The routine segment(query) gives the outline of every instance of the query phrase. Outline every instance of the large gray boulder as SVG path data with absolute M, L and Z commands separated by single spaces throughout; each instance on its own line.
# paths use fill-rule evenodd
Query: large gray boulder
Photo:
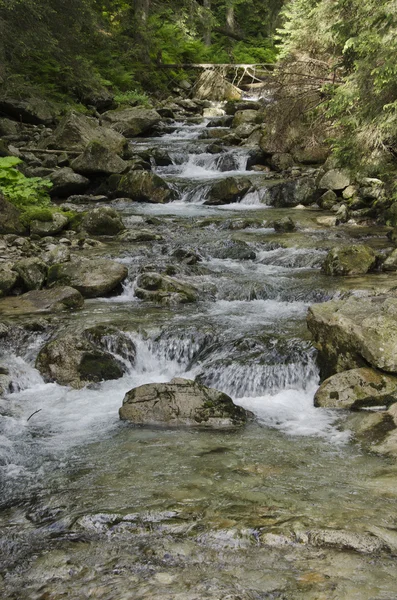
M 69 385 L 77 389 L 83 387 L 89 383 L 117 379 L 123 376 L 123 369 L 118 360 L 109 353 L 97 348 L 93 343 L 84 337 L 74 334 L 67 334 L 48 343 L 40 350 L 36 362 L 36 367 L 47 381 L 54 381 L 62 385 Z
M 125 227 L 118 212 L 110 207 L 99 207 L 88 212 L 84 217 L 81 224 L 82 228 L 90 234 L 97 236 L 113 236 L 117 235 L 125 229 Z
M 23 259 L 15 263 L 13 268 L 18 274 L 26 290 L 38 290 L 42 288 L 46 280 L 47 274 L 47 265 L 42 260 L 37 257 L 31 257 L 29 258 Z
M 88 187 L 90 182 L 87 178 L 75 172 L 69 167 L 63 167 L 52 172 L 47 178 L 52 182 L 53 186 L 50 191 L 51 197 L 67 197 L 73 194 L 79 194 L 84 192 Z
M 377 370 L 370 368 L 358 368 L 338 373 L 325 380 L 315 394 L 314 402 L 315 406 L 336 409 L 349 409 L 354 410 L 367 407 L 378 407 L 388 405 L 397 401 L 397 377 L 383 373 Z
M 105 295 L 110 293 L 122 283 L 128 274 L 128 270 L 126 266 L 111 260 L 101 258 L 91 259 L 80 259 L 76 258 L 67 263 L 57 264 L 50 267 L 48 271 L 48 286 L 70 286 L 75 288 L 86 298 L 91 298 Z
M 169 383 L 162 383 L 146 384 L 132 390 L 126 394 L 119 412 L 121 419 L 129 421 L 137 425 L 176 427 L 185 426 L 203 429 L 232 429 L 242 426 L 247 422 L 248 414 L 244 409 L 234 405 L 232 399 L 223 393 L 186 379 L 176 378 Z
M 328 254 L 323 264 L 322 269 L 326 275 L 337 276 L 351 276 L 365 274 L 376 266 L 376 256 L 371 247 L 364 245 L 350 245 L 337 248 L 333 248 Z
M 25 99 L 7 96 L 0 98 L 0 111 L 5 114 L 11 116 L 19 122 L 22 122 L 37 125 L 43 124 L 46 125 L 50 125 L 54 120 L 55 116 L 55 112 L 49 101 L 39 97 L 23 98 Z
M 240 177 L 228 177 L 215 183 L 211 188 L 208 197 L 204 203 L 206 205 L 220 205 L 238 202 L 240 200 L 246 195 L 252 186 L 251 182 L 248 179 Z
M 127 170 L 128 164 L 114 152 L 98 141 L 93 141 L 85 148 L 84 152 L 71 163 L 71 168 L 76 172 L 85 176 L 89 176 L 119 174 Z
M 310 177 L 300 177 L 302 178 L 292 180 L 284 181 L 268 187 L 268 204 L 278 208 L 287 208 L 297 206 L 301 204 L 306 206 L 311 204 L 317 200 L 317 189 L 314 178 Z
M 342 170 L 336 169 L 332 169 L 323 175 L 319 182 L 319 188 L 325 190 L 341 191 L 348 187 L 351 183 L 351 178 L 348 172 Z
M 121 154 L 126 146 L 126 139 L 119 133 L 108 127 L 101 127 L 96 119 L 77 113 L 70 113 L 62 119 L 53 134 L 42 143 L 42 147 L 47 148 L 59 149 L 69 151 L 74 151 L 83 152 L 87 145 L 92 142 L 96 141 L 107 147 L 111 151 L 117 154 Z
M 30 224 L 30 233 L 33 234 L 41 236 L 39 237 L 51 236 L 55 235 L 59 233 L 68 226 L 69 220 L 67 216 L 59 212 L 57 212 L 52 214 L 50 220 L 32 220 Z
M 26 228 L 22 223 L 20 219 L 21 215 L 20 211 L 4 198 L 4 197 L 0 192 L 0 234 L 13 234 L 22 235 L 27 233 Z
M 157 203 L 161 204 L 169 202 L 173 196 L 173 192 L 166 182 L 160 177 L 151 172 L 143 171 L 130 171 L 121 177 L 117 187 L 117 195 L 126 197 L 139 202 Z
M 161 275 L 154 272 L 142 273 L 138 278 L 135 290 L 135 295 L 140 299 L 162 304 L 168 304 L 168 305 L 189 303 L 197 301 L 197 291 L 194 287 L 166 275 Z
M 61 312 L 67 310 L 83 308 L 84 300 L 81 294 L 75 289 L 66 286 L 47 290 L 34 290 L 20 296 L 12 297 L 8 297 L 0 300 L 0 314 L 16 315 L 21 314 L 48 312 Z
M 329 377 L 337 372 L 369 366 L 391 373 L 397 373 L 397 298 L 382 295 L 369 297 L 359 298 L 353 296 L 345 300 L 334 300 L 324 303 L 311 306 L 308 313 L 307 324 L 313 336 L 318 353 L 318 357 L 322 378 Z
M 135 107 L 133 108 L 119 109 L 106 112 L 102 116 L 105 122 L 109 123 L 113 129 L 128 137 L 134 137 L 151 130 L 156 124 L 160 122 L 161 118 L 160 114 L 155 110 L 142 107 Z

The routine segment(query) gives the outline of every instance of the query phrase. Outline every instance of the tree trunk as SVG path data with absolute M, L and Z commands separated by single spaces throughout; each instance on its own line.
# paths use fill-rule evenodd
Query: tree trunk
M 211 0 L 203 0 L 203 5 L 205 10 L 204 17 L 204 44 L 207 46 L 211 46 L 212 29 L 211 16 L 212 16 L 211 11 Z
M 134 8 L 133 6 L 134 14 L 135 28 L 134 37 L 136 42 L 139 47 L 143 63 L 147 63 L 150 61 L 149 50 L 149 42 L 147 34 L 147 30 L 150 7 L 150 0 L 134 0 Z
M 149 16 L 150 6 L 150 0 L 135 0 L 134 4 L 135 6 L 135 14 L 139 27 L 145 27 Z
M 226 29 L 233 33 L 235 32 L 235 22 L 234 7 L 233 0 L 229 0 L 226 7 Z

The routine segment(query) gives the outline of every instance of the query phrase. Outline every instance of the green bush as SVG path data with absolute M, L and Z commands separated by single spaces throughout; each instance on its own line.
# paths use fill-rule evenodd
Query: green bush
M 137 104 L 142 105 L 148 107 L 151 105 L 148 95 L 144 92 L 135 89 L 131 89 L 124 92 L 119 92 L 115 94 L 114 99 L 117 103 L 122 104 L 131 104 L 135 105 Z
M 14 206 L 23 211 L 32 206 L 43 208 L 49 207 L 51 202 L 48 191 L 52 186 L 52 183 L 39 177 L 28 178 L 15 167 L 23 162 L 18 158 L 13 156 L 0 158 L 0 190 Z

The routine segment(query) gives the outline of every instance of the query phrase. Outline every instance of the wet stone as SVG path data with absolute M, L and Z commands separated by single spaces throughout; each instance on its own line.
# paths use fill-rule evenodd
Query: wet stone
M 138 425 L 187 426 L 208 429 L 232 429 L 244 425 L 248 418 L 248 413 L 239 407 L 235 406 L 230 397 L 218 391 L 188 380 L 180 378 L 175 378 L 168 384 L 147 384 L 128 392 L 120 410 L 120 418 Z

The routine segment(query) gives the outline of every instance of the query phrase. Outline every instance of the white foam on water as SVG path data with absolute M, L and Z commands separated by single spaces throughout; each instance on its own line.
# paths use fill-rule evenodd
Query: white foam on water
M 339 431 L 334 425 L 336 418 L 336 414 L 324 409 L 315 408 L 313 404 L 313 398 L 318 386 L 318 381 L 312 381 L 311 385 L 306 390 L 298 389 L 285 389 L 273 395 L 269 394 L 254 398 L 250 397 L 239 398 L 235 403 L 246 409 L 252 411 L 263 425 L 277 429 L 289 435 L 296 436 L 310 436 L 323 437 L 336 444 L 343 444 L 349 441 L 350 435 L 348 431 Z

